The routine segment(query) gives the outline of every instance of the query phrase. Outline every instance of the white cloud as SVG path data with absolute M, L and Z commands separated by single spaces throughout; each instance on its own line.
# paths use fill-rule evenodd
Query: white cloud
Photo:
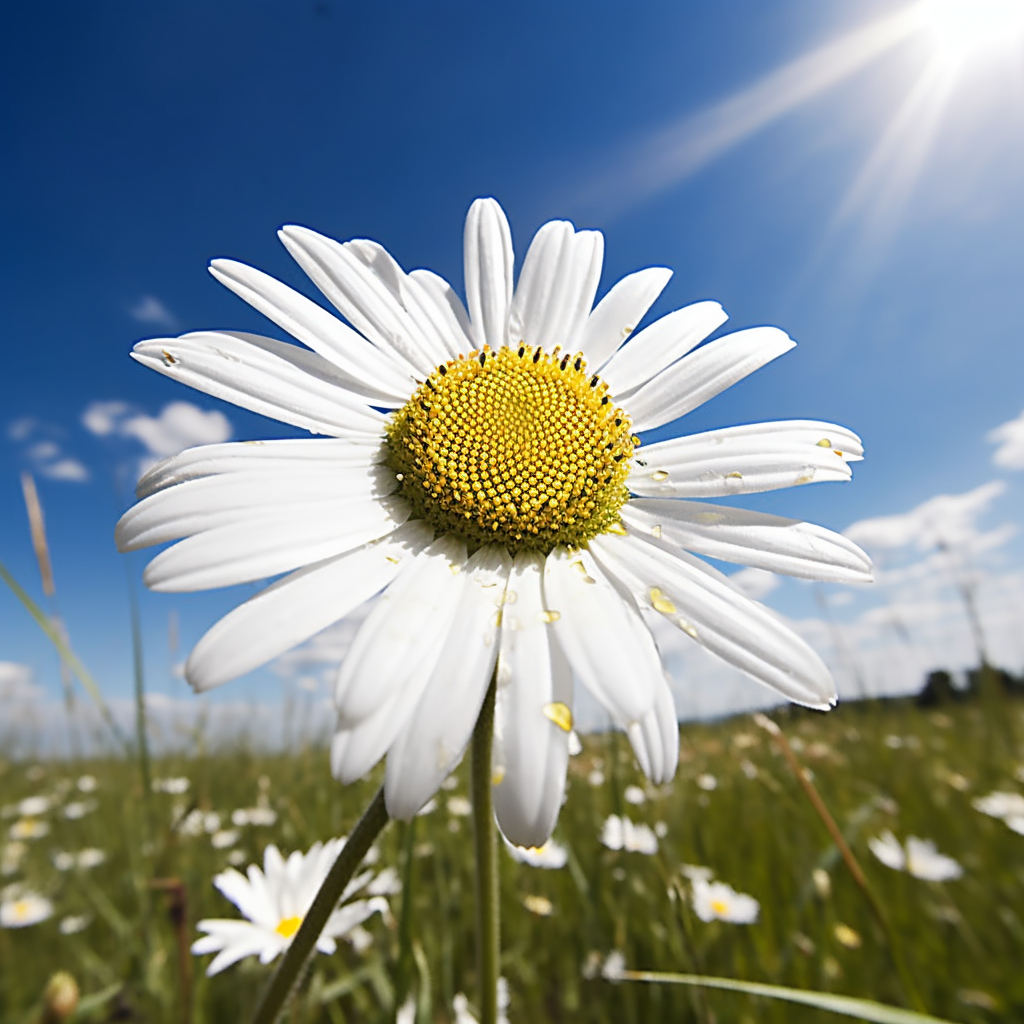
M 986 439 L 991 443 L 999 445 L 992 458 L 995 464 L 1009 469 L 1024 469 L 1024 411 L 1015 419 L 1007 422 L 991 431 L 986 435 Z
M 129 316 L 142 323 L 152 324 L 172 330 L 176 328 L 177 319 L 158 298 L 152 295 L 144 295 L 128 309 Z
M 728 576 L 730 582 L 737 587 L 747 596 L 755 600 L 760 600 L 779 586 L 780 581 L 777 575 L 769 571 L 752 567 L 746 567 Z
M 906 513 L 861 520 L 853 524 L 844 532 L 847 537 L 869 549 L 891 550 L 912 547 L 922 552 L 938 545 L 956 547 L 970 544 L 980 536 L 976 520 L 987 512 L 991 503 L 1006 490 L 1004 481 L 995 480 L 963 494 L 945 494 L 932 497 Z
M 128 418 L 121 423 L 121 430 L 124 436 L 134 437 L 144 445 L 150 454 L 159 457 L 175 454 L 185 448 L 200 445 L 224 442 L 232 436 L 232 427 L 226 416 L 218 410 L 203 410 L 189 402 L 177 401 L 169 404 L 155 417 L 139 414 Z
M 7 435 L 11 440 L 24 445 L 23 454 L 33 473 L 41 477 L 59 481 L 82 482 L 89 480 L 89 471 L 83 463 L 65 453 L 59 440 L 61 433 L 58 427 L 44 423 L 32 417 L 23 417 L 8 424 Z
M 42 693 L 41 689 L 33 682 L 33 672 L 30 666 L 18 663 L 6 661 L 0 661 L 0 700 L 5 702 L 37 699 Z
M 120 422 L 135 411 L 129 403 L 113 400 L 115 401 L 93 401 L 86 409 L 82 417 L 82 422 L 88 431 L 98 436 L 109 436 L 116 431 Z
M 92 401 L 83 413 L 81 422 L 88 431 L 96 436 L 115 437 L 140 443 L 146 453 L 136 470 L 141 474 L 156 460 L 171 455 L 193 446 L 224 442 L 232 436 L 233 428 L 225 415 L 217 410 L 204 410 L 188 402 L 178 401 L 170 403 L 156 416 L 151 416 L 124 401 Z

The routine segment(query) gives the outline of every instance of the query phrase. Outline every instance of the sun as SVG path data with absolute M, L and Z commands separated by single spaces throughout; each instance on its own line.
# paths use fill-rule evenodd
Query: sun
M 913 10 L 912 14 L 920 29 L 930 36 L 937 58 L 948 64 L 957 65 L 991 51 L 1012 48 L 1024 41 L 1024 0 L 921 0 Z

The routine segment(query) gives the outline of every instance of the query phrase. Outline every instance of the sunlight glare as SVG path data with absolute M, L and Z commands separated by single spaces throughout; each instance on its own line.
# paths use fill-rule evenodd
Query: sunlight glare
M 1024 0 L 920 0 L 915 13 L 920 25 L 930 35 L 939 57 L 952 64 L 958 64 L 987 50 L 1014 45 L 1024 40 Z

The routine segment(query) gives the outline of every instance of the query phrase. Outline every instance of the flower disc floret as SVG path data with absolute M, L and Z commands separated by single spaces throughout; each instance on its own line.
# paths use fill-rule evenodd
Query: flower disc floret
M 605 381 L 588 373 L 583 356 L 527 346 L 494 350 L 487 347 L 439 366 L 394 416 L 387 430 L 389 461 L 416 516 L 428 522 L 436 531 L 462 537 L 472 546 L 499 542 L 512 551 L 537 550 L 545 554 L 561 545 L 577 547 L 601 533 L 619 528 L 619 511 L 629 498 L 626 480 L 637 439 L 631 433 L 631 420 L 611 401 Z

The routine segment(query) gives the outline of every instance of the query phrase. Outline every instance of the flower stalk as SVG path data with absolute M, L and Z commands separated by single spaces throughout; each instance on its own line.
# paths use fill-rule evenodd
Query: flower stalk
M 317 941 L 345 888 L 370 847 L 389 820 L 382 786 L 353 830 L 324 881 L 268 986 L 253 1018 L 253 1024 L 274 1024 L 278 1018 L 299 981 Z
M 492 760 L 496 682 L 495 669 L 474 730 L 472 742 L 472 793 L 476 871 L 477 942 L 480 1024 L 496 1024 L 498 1016 L 498 979 L 500 971 L 500 934 L 498 852 L 494 816 L 492 785 Z

